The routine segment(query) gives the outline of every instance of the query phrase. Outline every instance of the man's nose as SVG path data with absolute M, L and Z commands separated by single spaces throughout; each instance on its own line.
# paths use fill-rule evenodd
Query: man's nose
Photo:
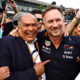
M 53 27 L 57 27 L 58 25 L 56 21 L 53 22 Z
M 33 29 L 32 25 L 30 25 L 29 28 L 30 31 L 34 30 Z

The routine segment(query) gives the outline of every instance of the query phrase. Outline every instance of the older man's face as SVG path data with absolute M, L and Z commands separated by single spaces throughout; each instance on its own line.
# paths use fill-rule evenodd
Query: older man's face
M 19 33 L 22 38 L 26 41 L 30 43 L 35 39 L 38 31 L 37 22 L 35 18 L 34 16 L 33 18 L 33 16 L 29 14 L 30 15 L 26 15 L 21 18 L 19 28 Z

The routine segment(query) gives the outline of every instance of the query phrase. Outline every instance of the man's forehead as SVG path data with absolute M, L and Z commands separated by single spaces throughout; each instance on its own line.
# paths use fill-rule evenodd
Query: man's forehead
M 62 18 L 62 14 L 56 9 L 55 10 L 51 10 L 47 12 L 44 16 L 45 19 L 46 17 L 49 18 L 54 18 L 52 17 L 57 18 Z
M 25 18 L 23 17 L 27 18 L 31 17 L 29 18 L 35 18 L 34 15 L 33 15 L 29 13 L 25 13 L 27 14 L 23 14 L 22 17 Z
M 29 20 L 33 21 L 31 20 L 36 20 L 36 19 L 33 15 L 29 14 L 24 14 L 23 16 L 22 14 L 20 21 L 27 20 L 27 21 Z
M 36 19 L 34 18 L 27 17 L 22 19 L 21 18 L 20 22 L 26 24 L 30 24 L 37 23 Z
M 60 14 L 61 15 L 60 11 L 56 9 L 52 9 L 48 11 L 48 13 L 47 11 L 45 15 L 50 14 L 57 14 L 55 15 Z

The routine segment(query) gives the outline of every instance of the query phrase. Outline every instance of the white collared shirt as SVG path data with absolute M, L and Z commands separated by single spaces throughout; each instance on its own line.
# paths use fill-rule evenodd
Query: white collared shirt
M 34 42 L 36 41 L 31 42 L 33 43 L 27 43 L 26 41 L 26 43 L 30 49 L 31 53 L 35 50 L 36 50 Z M 44 74 L 46 73 L 42 74 L 42 76 L 40 80 L 46 80 L 46 75 Z M 39 54 L 35 62 L 38 63 L 41 61 Z M 32 56 L 34 58 L 37 56 L 38 52 L 37 50 Z

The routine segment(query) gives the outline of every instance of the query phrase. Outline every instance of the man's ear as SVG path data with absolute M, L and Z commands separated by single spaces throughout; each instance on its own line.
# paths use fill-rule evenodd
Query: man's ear
M 17 30 L 18 30 L 19 33 L 21 31 L 20 27 L 21 28 L 18 24 Z
M 20 29 L 20 26 L 18 26 L 17 29 Z

